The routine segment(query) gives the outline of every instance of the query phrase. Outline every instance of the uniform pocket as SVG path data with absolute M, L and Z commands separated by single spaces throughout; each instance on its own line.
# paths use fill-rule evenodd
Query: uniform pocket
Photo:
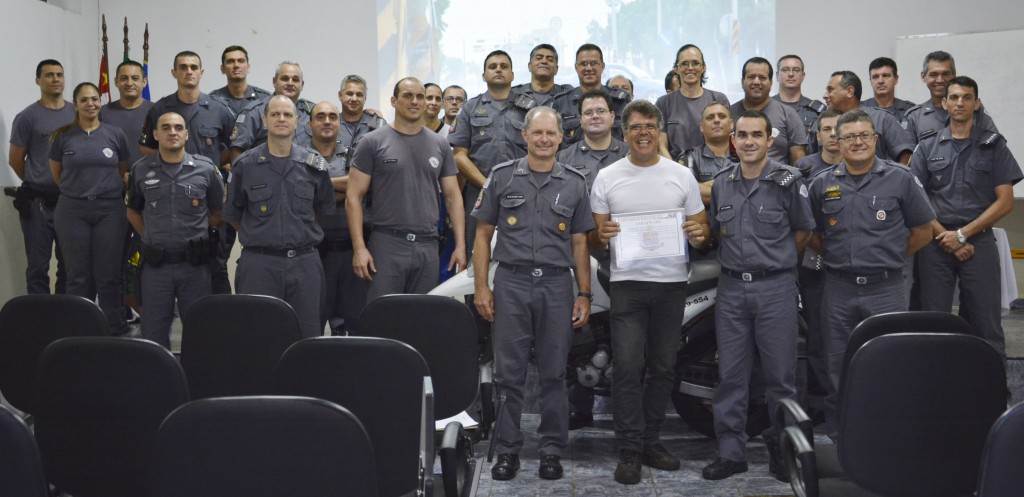
M 248 193 L 248 209 L 251 214 L 260 217 L 266 217 L 271 216 L 275 211 L 276 205 L 276 199 L 271 188 L 262 188 Z
M 299 214 L 309 214 L 313 212 L 313 203 L 315 195 L 315 189 L 310 185 L 297 185 L 294 189 L 294 193 L 292 202 L 293 210 Z

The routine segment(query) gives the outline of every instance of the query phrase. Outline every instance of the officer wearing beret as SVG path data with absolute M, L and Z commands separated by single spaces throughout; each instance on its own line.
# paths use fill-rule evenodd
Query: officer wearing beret
M 127 219 L 142 239 L 141 300 L 141 336 L 170 349 L 170 330 L 177 298 L 179 312 L 184 316 L 195 301 L 211 293 L 209 258 L 213 255 L 207 230 L 209 226 L 219 226 L 224 197 L 224 186 L 216 166 L 207 158 L 185 152 L 188 132 L 184 118 L 177 113 L 169 112 L 159 117 L 153 133 L 159 147 L 158 155 L 140 160 L 132 166 L 127 203 Z
M 298 316 L 303 336 L 310 337 L 322 334 L 320 310 L 325 291 L 323 269 L 316 247 L 323 237 L 323 231 L 315 217 L 331 213 L 336 206 L 326 162 L 320 154 L 292 143 L 298 120 L 294 104 L 288 96 L 276 95 L 268 101 L 264 118 L 268 126 L 268 142 L 242 154 L 234 161 L 227 189 L 227 199 L 223 211 L 223 219 L 235 226 L 244 249 L 238 263 L 235 281 L 237 293 L 269 295 L 283 299 L 292 306 Z
M 906 311 L 908 307 L 907 290 L 903 275 L 908 256 L 914 254 L 929 242 L 935 216 L 919 180 L 904 166 L 876 157 L 875 142 L 879 139 L 871 117 L 861 110 L 844 113 L 837 121 L 837 129 L 843 161 L 817 175 L 811 183 L 810 198 L 817 226 L 809 246 L 824 257 L 825 275 L 823 303 L 824 346 L 829 377 L 828 394 L 825 407 L 827 428 L 832 437 L 838 433 L 837 403 L 840 374 L 847 343 L 854 326 L 871 315 L 887 312 Z
M 528 145 L 528 156 L 494 167 L 478 198 L 473 214 L 478 220 L 474 263 L 479 269 L 488 267 L 491 256 L 490 245 L 496 226 L 502 227 L 494 249 L 494 257 L 499 263 L 491 292 L 486 269 L 476 271 L 475 305 L 481 316 L 494 323 L 495 380 L 506 400 L 492 436 L 496 437 L 498 460 L 491 470 L 494 480 L 508 480 L 514 478 L 520 466 L 519 453 L 523 444 L 523 436 L 519 428 L 525 393 L 526 372 L 532 342 L 536 351 L 539 374 L 541 421 L 539 428 L 540 478 L 559 479 L 564 474 L 559 458 L 568 445 L 566 386 L 565 382 L 566 362 L 574 328 L 584 326 L 590 315 L 590 266 L 585 233 L 594 227 L 588 200 L 585 178 L 577 170 L 557 162 L 556 157 L 563 136 L 559 113 L 547 107 L 536 107 L 528 113 L 522 135 Z M 572 274 L 580 290 L 574 299 Z
M 759 111 L 748 110 L 739 115 L 733 140 L 740 163 L 719 173 L 712 188 L 710 224 L 713 232 L 718 233 L 720 241 L 718 254 L 721 265 L 716 310 L 719 386 L 712 401 L 719 458 L 703 469 L 704 479 L 717 480 L 748 470 L 745 456 L 747 415 L 751 374 L 755 354 L 760 357 L 764 374 L 765 394 L 769 412 L 773 412 L 780 400 L 794 397 L 796 392 L 796 361 L 798 334 L 797 255 L 807 241 L 814 226 L 806 185 L 801 180 L 799 170 L 767 158 L 773 139 L 772 124 L 767 115 Z M 788 474 L 779 454 L 779 436 L 783 426 L 772 426 L 763 434 L 770 453 L 769 471 L 778 479 L 788 482 Z
M 959 76 L 949 80 L 943 104 L 951 122 L 939 133 L 922 141 L 911 160 L 912 171 L 923 184 L 937 216 L 931 227 L 933 239 L 917 256 L 919 271 L 922 310 L 950 312 L 955 285 L 960 284 L 960 302 L 961 314 L 979 335 L 1005 355 L 1005 345 L 1000 312 L 1000 266 L 999 255 L 991 227 L 1013 210 L 1013 185 L 1022 179 L 1021 168 L 1007 147 L 1005 137 L 994 131 L 975 124 L 975 112 L 980 106 L 977 83 L 969 77 Z

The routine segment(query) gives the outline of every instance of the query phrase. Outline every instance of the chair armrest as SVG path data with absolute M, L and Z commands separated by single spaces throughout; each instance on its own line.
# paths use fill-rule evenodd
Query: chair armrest
M 814 448 L 810 441 L 806 438 L 801 430 L 794 426 L 788 426 L 782 431 L 781 444 L 782 456 L 786 462 L 790 476 L 791 486 L 796 497 L 818 497 L 819 493 L 817 465 Z
M 813 422 L 809 416 L 803 409 L 797 401 L 787 398 L 780 400 L 775 410 L 772 414 L 772 419 L 773 425 L 783 428 L 793 426 L 797 427 L 802 433 L 804 437 L 813 449 Z
M 423 379 L 423 394 L 421 406 L 421 428 L 419 454 L 420 465 L 418 469 L 419 475 L 419 488 L 425 496 L 432 495 L 434 460 L 435 462 L 435 442 L 434 437 L 435 431 L 434 414 L 434 393 L 431 378 L 426 375 Z

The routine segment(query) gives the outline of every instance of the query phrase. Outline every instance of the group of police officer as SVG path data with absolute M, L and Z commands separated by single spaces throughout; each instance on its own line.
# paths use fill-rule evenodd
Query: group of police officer
M 755 355 L 761 358 L 769 407 L 795 394 L 798 299 L 811 326 L 809 354 L 814 380 L 827 393 L 826 412 L 830 433 L 835 433 L 839 370 L 849 332 L 865 316 L 912 307 L 950 312 L 954 286 L 961 290 L 961 314 L 1002 353 L 997 259 L 991 226 L 1012 210 L 1012 187 L 1023 175 L 980 100 L 976 81 L 956 75 L 952 56 L 938 51 L 927 55 L 920 75 L 932 94 L 930 100 L 914 107 L 895 98 L 896 63 L 880 57 L 868 68 L 875 97 L 861 102 L 862 84 L 853 70 L 832 73 L 822 103 L 802 96 L 803 60 L 786 54 L 776 64 L 756 56 L 742 65 L 743 100 L 730 104 L 725 94 L 704 88 L 707 66 L 698 46 L 681 46 L 658 102 L 632 101 L 632 83 L 619 76 L 602 84 L 604 64 L 601 47 L 586 43 L 574 54 L 579 87 L 554 84 L 559 55 L 552 45 L 540 44 L 529 55 L 530 82 L 513 88 L 512 58 L 501 49 L 486 55 L 482 75 L 488 90 L 470 99 L 460 86 L 442 87 L 404 77 L 393 88 L 394 123 L 365 108 L 366 81 L 352 74 L 341 82 L 338 105 L 300 99 L 304 79 L 299 64 L 286 60 L 275 69 L 273 94 L 248 84 L 249 58 L 244 47 L 227 46 L 220 58 L 227 85 L 207 95 L 200 90 L 203 62 L 194 51 L 177 53 L 172 70 L 178 90 L 151 105 L 139 97 L 146 81 L 139 63 L 119 64 L 114 78 L 121 97 L 100 110 L 101 119 L 140 139 L 127 182 L 127 219 L 140 238 L 142 336 L 167 346 L 175 302 L 182 313 L 204 294 L 231 292 L 225 265 L 236 233 L 243 247 L 235 278 L 236 292 L 278 296 L 296 308 L 304 336 L 357 331 L 357 316 L 367 300 L 388 293 L 425 293 L 438 282 L 438 268 L 458 271 L 471 256 L 478 267 L 488 267 L 494 231 L 501 231 L 492 252 L 499 265 L 493 284 L 478 270 L 473 306 L 494 325 L 495 381 L 507 401 L 494 430 L 499 457 L 491 476 L 501 481 L 516 477 L 523 437 L 519 428 L 531 345 L 537 358 L 541 396 L 540 477 L 561 479 L 560 453 L 568 446 L 568 430 L 592 422 L 591 398 L 579 390 L 566 397 L 565 366 L 573 331 L 586 325 L 591 302 L 590 255 L 611 269 L 611 334 L 616 373 L 613 383 L 615 430 L 620 452 L 614 480 L 627 485 L 641 481 L 641 464 L 672 471 L 681 465 L 658 441 L 672 382 L 690 259 L 716 256 L 721 264 L 716 322 L 721 382 L 713 402 L 719 457 L 704 469 L 703 478 L 718 480 L 747 470 L 745 428 L 750 377 Z M 45 59 L 36 69 L 41 98 L 18 115 L 12 128 L 10 165 L 24 182 L 18 201 L 28 257 L 28 292 L 49 292 L 47 269 L 54 237 L 52 217 L 58 187 L 46 161 L 49 134 L 71 121 L 60 62 Z M 677 217 L 681 253 L 637 262 L 617 253 L 622 220 L 649 211 Z M 775 425 L 765 432 L 772 474 L 784 481 Z M 780 92 L 768 96 L 777 75 Z M 916 282 L 921 297 L 910 299 Z

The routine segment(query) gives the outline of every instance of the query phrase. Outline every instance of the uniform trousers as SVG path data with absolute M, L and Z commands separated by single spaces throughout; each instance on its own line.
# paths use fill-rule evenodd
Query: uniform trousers
M 538 375 L 541 420 L 537 431 L 539 436 L 538 451 L 540 455 L 559 455 L 568 445 L 568 404 L 566 398 L 565 374 L 567 358 L 572 339 L 571 316 L 574 299 L 572 278 L 569 272 L 553 276 L 533 277 L 498 268 L 494 278 L 494 301 L 495 317 L 493 333 L 493 346 L 495 358 L 495 381 L 500 393 L 506 396 L 501 417 L 497 419 L 494 434 L 497 443 L 495 452 L 518 454 L 524 441 L 520 426 L 525 394 L 526 373 L 532 344 L 535 350 Z
M 210 269 L 208 265 L 196 266 L 186 262 L 160 264 L 159 266 L 144 263 L 140 271 L 141 305 L 141 333 L 143 338 L 153 341 L 170 349 L 170 331 L 176 298 L 180 315 L 184 317 L 194 302 L 211 294 Z
M 378 297 L 389 294 L 425 294 L 438 285 L 439 275 L 438 271 L 439 261 L 437 238 L 410 241 L 393 236 L 384 229 L 373 231 L 370 236 L 368 248 L 373 258 L 376 271 L 372 276 L 365 302 L 370 302 Z
M 780 400 L 794 397 L 796 392 L 796 374 L 798 322 L 796 271 L 791 271 L 748 282 L 725 274 L 719 275 L 715 317 L 720 381 L 713 400 L 714 422 L 720 457 L 734 461 L 745 461 L 745 450 L 748 439 L 746 429 L 752 371 L 756 354 L 760 357 L 764 379 L 765 400 L 770 413 L 774 410 Z M 767 438 L 776 438 L 781 427 L 771 427 L 763 434 Z
M 840 277 L 830 270 L 826 268 L 823 308 L 823 322 L 825 329 L 825 352 L 829 378 L 828 393 L 825 404 L 826 428 L 829 435 L 834 439 L 838 434 L 839 415 L 838 408 L 840 381 L 844 357 L 852 331 L 862 320 L 875 314 L 907 311 L 906 284 L 904 277 L 898 273 L 892 274 L 888 279 L 872 284 L 858 285 Z
M 807 384 L 820 388 L 820 392 L 813 393 L 822 393 L 827 390 L 828 377 L 824 352 L 824 333 L 822 317 L 822 306 L 825 276 L 823 270 L 815 270 L 801 266 L 798 270 L 798 278 L 802 309 L 801 313 L 808 327 L 806 349 L 809 376 Z
M 979 336 L 989 342 L 1000 354 L 1005 356 L 1005 342 L 1001 319 L 1001 270 L 998 251 L 993 231 L 987 230 L 969 239 L 975 250 L 971 258 L 962 262 L 944 251 L 935 240 L 931 242 L 916 255 L 920 274 L 922 310 L 931 311 L 951 312 L 953 295 L 956 287 L 959 282 L 961 314 Z
M 367 301 L 368 283 L 356 276 L 352 266 L 353 250 L 349 248 L 345 250 L 329 250 L 322 257 L 322 261 L 325 278 L 326 291 L 325 302 L 321 314 L 322 321 L 328 323 L 332 331 L 342 335 L 344 331 L 351 335 L 358 334 L 358 319 Z
M 19 215 L 22 230 L 27 261 L 26 276 L 27 294 L 50 294 L 49 267 L 50 259 L 56 254 L 57 266 L 55 293 L 62 294 L 66 292 L 66 273 L 63 255 L 54 225 L 54 214 L 55 208 L 46 206 L 41 199 L 33 199 L 29 209 Z
M 320 311 L 325 292 L 324 275 L 319 255 L 316 251 L 308 251 L 289 257 L 260 253 L 244 249 L 236 269 L 235 285 L 239 294 L 267 295 L 279 298 L 291 305 L 298 318 L 303 338 L 322 336 L 323 330 L 320 319 Z
M 54 225 L 57 235 L 63 242 L 67 271 L 67 293 L 84 297 L 91 300 L 98 294 L 98 304 L 106 318 L 110 334 L 123 334 L 126 330 L 121 286 L 122 278 L 124 234 L 128 225 L 122 198 L 86 200 L 62 196 L 54 212 Z
M 659 443 L 660 429 L 664 422 L 666 409 L 675 380 L 675 362 L 681 342 L 681 327 L 685 309 L 687 282 L 613 281 L 610 290 L 611 305 L 610 321 L 613 361 L 612 393 L 615 434 L 619 449 L 642 451 L 644 447 Z M 641 383 L 645 365 L 646 375 Z

